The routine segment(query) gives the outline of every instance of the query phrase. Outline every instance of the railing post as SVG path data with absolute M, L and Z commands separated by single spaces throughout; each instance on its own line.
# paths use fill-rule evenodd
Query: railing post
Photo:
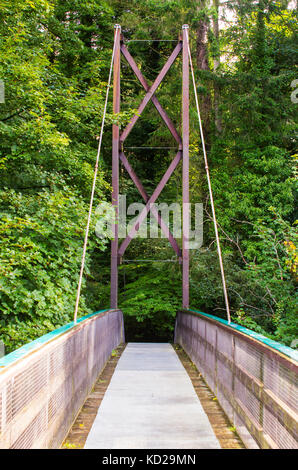
M 118 240 L 119 196 L 119 126 L 114 124 L 112 130 L 112 204 L 115 210 L 115 222 L 113 225 L 114 238 L 111 243 L 111 287 L 110 302 L 111 308 L 117 308 L 118 304 Z M 120 35 L 119 26 L 115 24 L 115 43 L 114 64 L 113 87 L 113 112 L 115 114 L 120 112 Z
M 232 377 L 232 385 L 231 383 L 232 391 L 232 403 L 234 403 L 235 395 L 235 375 L 236 371 L 235 364 L 235 351 L 236 347 L 235 342 L 235 337 L 236 336 L 232 335 Z M 233 405 L 232 408 L 233 422 L 235 422 L 235 408 Z
M 182 181 L 183 218 L 182 251 L 182 308 L 189 308 L 189 252 L 188 248 L 189 240 L 189 226 L 190 222 L 189 217 L 189 66 L 188 43 L 188 25 L 183 25 L 182 29 L 183 33 L 182 70 L 182 144 L 183 158 Z
M 265 361 L 264 355 L 265 354 L 261 353 L 260 362 L 260 380 L 262 389 L 264 389 L 264 359 Z M 262 429 L 263 431 L 264 412 L 264 403 L 261 399 L 260 402 L 260 413 L 259 422 L 260 426 Z
M 214 350 L 215 359 L 214 378 L 215 394 L 217 397 L 218 393 L 218 382 L 217 378 L 218 370 L 217 356 L 218 350 L 218 329 L 216 326 L 215 333 L 215 352 Z

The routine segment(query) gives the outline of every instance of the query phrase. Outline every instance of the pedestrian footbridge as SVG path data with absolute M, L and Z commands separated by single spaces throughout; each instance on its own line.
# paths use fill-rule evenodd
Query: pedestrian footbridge
M 50 333 L 6 356 L 0 360 L 0 448 L 60 448 L 86 399 L 114 349 L 124 342 L 124 324 L 121 310 L 114 309 L 101 311 L 91 314 Z M 182 347 L 198 369 L 246 447 L 251 448 L 297 448 L 297 352 L 245 328 L 205 313 L 188 309 L 177 312 L 174 342 Z M 221 447 L 207 416 L 189 378 L 172 345 L 161 343 L 128 343 L 118 363 L 85 443 L 85 449 L 155 449 L 216 449 Z

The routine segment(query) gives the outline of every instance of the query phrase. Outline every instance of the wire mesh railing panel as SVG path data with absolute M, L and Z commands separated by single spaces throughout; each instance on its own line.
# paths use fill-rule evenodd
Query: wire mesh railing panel
M 213 346 L 214 348 L 216 345 L 216 327 L 211 325 L 206 330 L 206 340 L 208 344 Z
M 6 366 L 0 367 L 0 448 L 26 449 L 33 448 L 54 448 L 59 447 L 73 422 L 80 408 L 111 353 L 123 340 L 123 317 L 121 311 L 111 310 L 94 314 L 79 320 L 77 324 L 63 327 L 63 331 L 54 333 L 50 340 L 41 338 L 38 345 L 34 348 L 29 346 L 30 354 L 20 349 L 14 360 Z
M 36 361 L 31 366 L 17 374 L 14 378 L 12 397 L 12 419 L 16 416 L 20 409 L 24 408 L 34 397 L 34 396 L 46 386 L 47 380 L 47 361 L 45 356 Z
M 250 414 L 250 418 L 253 419 L 256 424 L 260 423 L 261 404 L 254 394 L 236 377 L 235 380 L 234 393 L 235 399 L 239 402 L 242 409 L 245 407 L 245 411 Z
M 257 449 L 260 447 L 258 443 L 253 437 L 249 431 L 245 422 L 236 412 L 234 415 L 234 424 L 237 431 L 245 446 L 250 449 Z
M 298 410 L 298 380 L 297 376 L 294 371 L 289 370 L 281 364 L 280 365 L 277 361 L 270 358 L 265 358 L 264 369 L 264 387 L 274 393 L 278 397 L 286 404 L 294 410 Z
M 221 361 L 217 361 L 217 382 L 220 384 L 224 384 L 225 389 L 230 393 L 231 391 L 232 393 L 234 383 L 233 382 L 233 374 L 229 366 L 225 364 L 225 363 Z
M 216 365 L 215 351 L 210 348 L 210 344 L 208 342 L 206 347 L 205 354 L 205 373 L 207 377 L 208 382 L 210 386 L 214 391 L 216 385 L 215 380 L 215 363 Z
M 3 436 L 8 426 L 12 419 L 12 392 L 13 388 L 12 385 L 12 381 L 10 378 L 5 384 L 0 387 L 0 436 Z
M 217 381 L 217 398 L 221 406 L 225 411 L 226 414 L 232 423 L 234 420 L 234 410 L 232 405 L 227 397 L 227 393 L 226 388 L 222 386 L 221 382 Z
M 199 318 L 197 321 L 197 330 L 198 334 L 201 338 L 205 338 L 205 322 L 200 320 Z
M 235 362 L 245 370 L 251 375 L 260 380 L 261 376 L 262 358 L 262 353 L 248 343 L 241 339 L 235 337 Z
M 224 331 L 225 330 L 218 329 L 217 338 L 217 347 L 219 351 L 227 357 L 231 359 L 232 358 L 233 350 L 233 337 L 229 334 Z
M 175 337 L 175 342 L 181 345 L 196 365 L 233 424 L 246 446 L 250 448 L 298 448 L 297 389 L 297 377 L 298 365 L 295 351 L 270 340 L 251 331 L 202 312 L 187 310 L 178 311 L 176 320 Z
M 282 421 L 280 420 L 281 416 L 276 416 L 267 409 L 265 407 L 264 414 L 263 423 L 264 433 L 268 434 L 268 435 L 275 443 L 277 448 L 284 449 L 293 448 L 297 448 L 297 442 L 295 438 L 291 433 L 287 431 L 283 425 Z
M 38 443 L 41 442 L 41 436 L 45 435 L 47 427 L 47 418 L 46 405 L 42 409 L 32 421 L 28 427 L 22 432 L 18 438 L 11 447 L 13 449 L 23 449 L 38 448 Z
M 200 370 L 205 370 L 205 346 L 204 341 L 199 338 L 198 338 L 195 349 L 193 357 L 193 361 L 196 364 L 200 365 Z
M 50 423 L 57 415 L 60 409 L 65 409 L 67 406 L 69 401 L 69 397 L 72 396 L 72 381 L 70 377 L 66 380 L 64 380 L 57 390 L 53 394 L 50 399 L 48 405 L 48 422 Z
M 71 356 L 72 346 L 71 340 L 57 346 L 54 350 L 49 353 L 49 372 L 50 376 L 56 376 L 61 371 L 66 372 L 71 366 Z

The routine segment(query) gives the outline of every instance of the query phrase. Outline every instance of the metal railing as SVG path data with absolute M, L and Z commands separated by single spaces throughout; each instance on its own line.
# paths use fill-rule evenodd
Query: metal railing
M 78 320 L 77 324 L 71 323 L 40 338 L 12 353 L 0 359 L 0 448 L 58 448 L 61 444 L 81 407 L 114 348 L 124 341 L 123 316 L 121 310 L 105 310 L 89 315 Z
M 182 310 L 177 313 L 175 335 L 175 342 L 182 346 L 202 375 L 213 392 L 247 448 L 298 448 L 297 415 L 297 388 L 298 352 L 243 327 L 204 313 L 192 310 Z

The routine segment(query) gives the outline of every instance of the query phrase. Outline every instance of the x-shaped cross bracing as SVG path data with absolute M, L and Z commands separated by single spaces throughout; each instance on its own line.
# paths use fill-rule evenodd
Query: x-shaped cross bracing
M 120 138 L 120 142 L 123 143 L 131 131 L 148 102 L 151 100 L 176 141 L 179 145 L 180 150 L 182 142 L 180 137 L 171 120 L 160 104 L 157 98 L 154 94 L 168 71 L 180 52 L 183 44 L 179 42 L 151 87 L 147 83 L 141 72 L 124 44 L 121 45 L 121 51 L 137 77 L 145 90 L 147 92 L 138 109 L 138 114 L 134 116 L 123 132 Z
M 146 209 L 146 213 L 144 214 L 141 213 L 138 219 L 134 225 L 139 227 L 141 223 L 147 215 L 150 210 L 157 221 L 159 225 L 163 232 L 170 242 L 173 248 L 179 257 L 181 256 L 181 251 L 175 239 L 170 231 L 168 227 L 164 222 L 160 214 L 152 201 L 153 194 L 151 200 L 143 186 L 141 182 L 132 168 L 123 152 L 120 152 L 120 159 L 132 180 L 142 196 L 144 200 L 147 204 Z M 125 243 L 126 239 L 121 246 L 118 252 L 121 257 L 122 255 L 122 251 L 124 247 L 123 253 L 137 231 L 131 231 L 127 238 L 129 241 Z M 158 195 L 153 199 L 156 200 Z M 181 157 L 181 151 L 180 156 L 179 161 Z
M 189 214 L 187 208 L 189 204 L 189 63 L 188 56 L 187 25 L 183 25 L 181 38 L 152 85 L 149 86 L 120 37 L 119 31 L 120 27 L 115 25 L 114 62 L 113 112 L 120 113 L 120 56 L 122 52 L 145 91 L 145 95 L 135 115 L 121 134 L 118 124 L 113 124 L 112 139 L 112 203 L 115 208 L 117 219 L 119 215 L 118 209 L 119 197 L 119 160 L 121 161 L 145 202 L 145 206 L 134 223 L 132 228 L 122 244 L 118 247 L 118 227 L 115 223 L 115 235 L 111 245 L 111 308 L 118 308 L 118 263 L 130 242 L 135 236 L 144 220 L 149 212 L 156 218 L 161 229 L 168 239 L 182 264 L 182 308 L 189 308 L 189 254 L 188 241 L 190 222 Z M 123 150 L 123 144 L 150 100 L 152 102 L 177 143 L 178 152 L 151 196 L 147 194 L 141 182 L 128 161 Z M 182 199 L 183 203 L 182 224 L 182 248 L 180 249 L 172 234 L 155 206 L 155 202 L 179 163 L 182 159 Z M 182 52 L 182 120 L 181 125 L 182 139 L 177 131 L 173 123 L 154 94 L 181 50 Z
M 121 51 L 145 90 L 146 93 L 138 109 L 138 112 L 131 120 L 120 136 L 121 146 L 133 128 L 138 119 L 148 103 L 151 100 L 179 146 L 178 152 L 153 193 L 151 197 L 149 197 L 142 184 L 122 151 L 119 156 L 121 161 L 146 203 L 146 205 L 135 222 L 133 227 L 130 232 L 122 243 L 118 251 L 118 255 L 122 256 L 132 239 L 134 238 L 142 223 L 150 211 L 157 220 L 161 228 L 178 256 L 181 257 L 181 251 L 177 243 L 169 229 L 162 219 L 154 204 L 159 195 L 177 166 L 182 156 L 182 141 L 174 125 L 154 94 L 160 84 L 177 57 L 182 48 L 182 42 L 180 41 L 175 48 L 152 85 L 150 87 L 124 44 L 121 44 Z

